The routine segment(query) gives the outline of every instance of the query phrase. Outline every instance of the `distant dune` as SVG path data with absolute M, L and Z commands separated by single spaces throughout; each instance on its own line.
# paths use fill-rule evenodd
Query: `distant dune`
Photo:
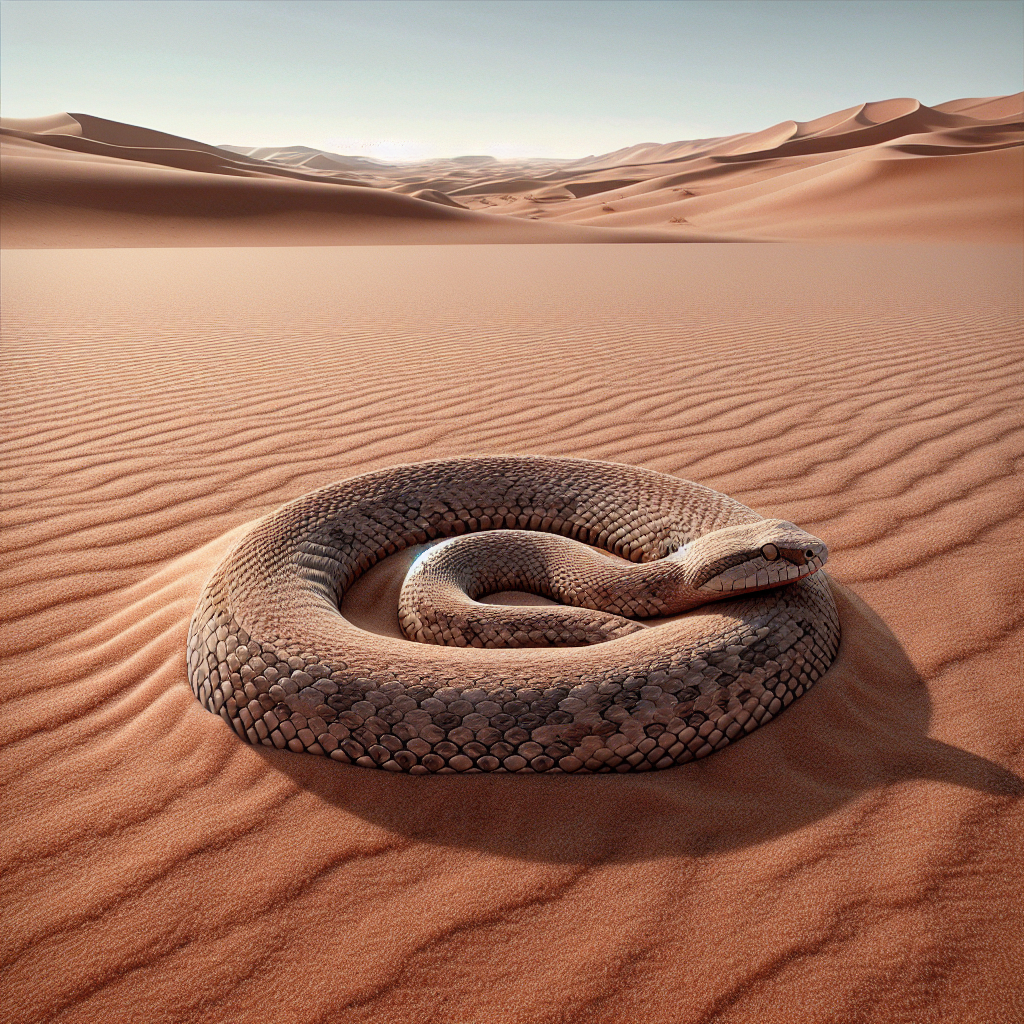
M 788 121 L 754 133 L 697 141 L 636 145 L 608 154 L 575 160 L 498 160 L 483 155 L 396 165 L 302 147 L 220 147 L 83 114 L 61 114 L 30 120 L 3 119 L 0 137 L 3 172 L 3 245 L 7 247 L 349 244 L 485 242 L 791 240 L 808 239 L 1018 241 L 1023 229 L 1024 93 L 1004 97 L 956 100 L 930 108 L 908 98 L 866 103 L 806 122 Z

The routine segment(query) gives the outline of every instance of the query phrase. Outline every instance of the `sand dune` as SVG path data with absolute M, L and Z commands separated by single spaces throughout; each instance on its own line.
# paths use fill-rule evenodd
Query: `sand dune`
M 1008 96 L 981 98 L 968 98 L 950 101 L 936 105 L 933 109 L 942 112 L 963 114 L 980 119 L 1009 120 L 1018 119 L 1021 111 L 1021 94 L 1013 94 Z
M 0 842 L 0 1017 L 6 1021 L 310 1021 L 637 1022 L 987 1022 L 1015 1020 L 1019 1000 L 1022 591 L 1021 259 L 1013 245 L 813 245 L 362 247 L 6 251 L 3 255 L 2 433 L 4 514 Z M 646 776 L 402 777 L 244 745 L 189 693 L 183 656 L 188 619 L 205 576 L 246 524 L 288 499 L 330 480 L 401 461 L 485 452 L 534 452 L 619 460 L 697 479 L 825 537 L 845 634 L 838 662 L 822 682 L 772 723 L 703 762 Z M 385 628 L 401 558 L 384 563 L 347 609 L 371 628 Z M 134 163 L 124 184 L 168 174 L 183 197 L 193 174 L 227 201 L 250 179 Z M 925 188 L 930 158 L 894 160 L 857 188 Z M 795 188 L 828 207 L 814 173 L 769 199 L 798 226 Z M 96 154 L 60 150 L 61 175 L 99 159 Z M 372 191 L 374 202 L 416 203 L 406 195 Z M 307 183 L 266 180 L 284 196 Z
M 1024 230 L 1023 190 L 1024 94 L 1005 97 L 956 100 L 930 108 L 908 98 L 865 103 L 803 123 L 790 120 L 757 132 L 712 139 L 634 145 L 612 153 L 575 160 L 505 160 L 473 155 L 413 164 L 392 164 L 302 147 L 220 147 L 79 113 L 27 120 L 4 119 L 0 134 L 4 184 L 3 245 L 7 247 L 231 245 L 768 240 L 807 239 L 1019 241 Z
M 716 140 L 680 157 L 650 161 L 647 153 L 630 154 L 631 163 L 614 166 L 619 176 L 626 167 L 637 175 L 634 182 L 614 180 L 606 168 L 591 170 L 584 181 L 562 182 L 568 200 L 538 215 L 556 222 L 631 227 L 662 225 L 764 239 L 823 238 L 988 241 L 1020 241 L 1024 227 L 1021 95 L 967 106 L 973 115 L 923 106 L 911 99 L 865 104 L 803 124 L 789 121 L 755 134 Z M 502 206 L 501 213 L 517 215 L 529 208 L 521 202 Z
M 167 134 L 78 114 L 24 121 L 5 120 L 1 130 L 3 179 L 3 246 L 13 248 L 156 245 L 313 245 L 445 242 L 657 241 L 671 238 L 657 230 L 597 234 L 577 227 L 534 226 L 516 221 L 499 221 L 440 198 L 396 195 L 357 176 L 323 175 L 281 163 L 270 163 Z M 714 240 L 714 236 L 694 233 L 693 241 Z
M 587 228 L 527 224 L 516 220 L 498 220 L 460 207 L 456 202 L 440 203 L 358 185 L 304 180 L 289 170 L 281 176 L 204 153 L 181 149 L 132 150 L 136 157 L 111 156 L 110 147 L 71 149 L 63 137 L 59 150 L 23 133 L 7 137 L 3 165 L 3 246 L 9 248 L 68 247 L 388 244 L 467 242 L 662 241 L 658 230 L 591 233 Z M 713 240 L 715 236 L 699 233 L 694 241 Z

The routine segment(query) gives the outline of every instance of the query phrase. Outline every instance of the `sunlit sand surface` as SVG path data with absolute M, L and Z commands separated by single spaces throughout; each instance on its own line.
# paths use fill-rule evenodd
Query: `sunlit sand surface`
M 3 253 L 3 686 L 0 824 L 0 1017 L 7 1021 L 372 1021 L 575 1022 L 1012 1021 L 1020 924 L 1022 422 L 1020 248 L 997 244 L 861 243 L 38 249 Z M 825 538 L 844 632 L 839 659 L 824 679 L 776 720 L 708 759 L 678 769 L 635 775 L 401 777 L 245 744 L 194 700 L 184 674 L 186 626 L 205 577 L 242 529 L 286 500 L 335 479 L 400 462 L 499 451 L 618 460 L 697 480 Z M 388 629 L 399 567 L 355 594 L 366 627 Z

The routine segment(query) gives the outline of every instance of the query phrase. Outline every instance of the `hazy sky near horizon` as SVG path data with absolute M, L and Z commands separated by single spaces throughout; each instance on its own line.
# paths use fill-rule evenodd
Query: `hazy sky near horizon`
M 294 145 L 393 159 L 464 155 L 576 157 L 649 141 L 664 142 L 759 130 L 787 119 L 807 120 L 869 100 L 911 95 L 925 103 L 1017 92 L 1024 86 L 1024 2 L 1018 0 L 414 0 L 4 0 L 0 5 L 0 83 L 4 116 L 31 117 L 63 111 L 90 113 L 216 144 Z

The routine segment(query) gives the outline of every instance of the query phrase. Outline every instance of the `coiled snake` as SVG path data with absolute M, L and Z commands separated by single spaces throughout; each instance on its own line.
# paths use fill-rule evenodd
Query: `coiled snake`
M 840 631 L 835 605 L 820 566 L 828 556 L 823 542 L 785 521 L 768 520 L 723 494 L 679 478 L 620 464 L 546 457 L 480 457 L 403 465 L 344 480 L 293 501 L 257 523 L 218 566 L 202 592 L 188 631 L 189 682 L 201 703 L 248 741 L 325 755 L 346 763 L 418 774 L 472 771 L 563 772 L 657 770 L 700 758 L 763 725 L 821 677 L 837 654 Z M 400 602 L 402 628 L 421 643 L 369 634 L 348 622 L 338 611 L 342 595 L 373 563 L 403 548 L 460 535 L 421 554 L 407 576 Z M 505 589 L 528 589 L 562 601 L 563 606 L 501 608 L 470 599 Z M 648 628 L 634 618 L 675 615 L 697 609 Z M 637 564 L 629 565 L 583 546 L 580 541 Z

